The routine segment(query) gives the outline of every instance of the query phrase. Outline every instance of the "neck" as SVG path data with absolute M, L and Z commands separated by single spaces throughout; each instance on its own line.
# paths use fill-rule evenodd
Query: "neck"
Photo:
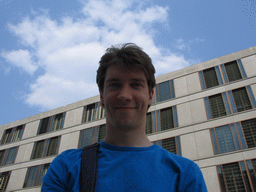
M 107 125 L 106 130 L 106 135 L 104 141 L 106 143 L 118 146 L 135 147 L 147 147 L 152 145 L 152 144 L 149 140 L 145 132 L 145 128 L 141 129 L 136 129 L 128 131 L 127 130 L 123 130 L 119 128 L 111 127 Z

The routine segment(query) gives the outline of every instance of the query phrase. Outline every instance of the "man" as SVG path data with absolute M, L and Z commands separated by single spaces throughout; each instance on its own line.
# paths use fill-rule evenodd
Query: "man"
M 198 166 L 193 162 L 185 158 L 173 154 L 158 146 L 151 143 L 147 137 L 145 132 L 146 120 L 146 114 L 153 98 L 155 83 L 155 70 L 148 55 L 137 46 L 133 44 L 126 44 L 120 47 L 116 46 L 108 49 L 101 59 L 99 68 L 97 72 L 97 83 L 99 87 L 101 104 L 106 108 L 106 135 L 104 140 L 100 142 L 98 162 L 97 192 L 152 192 L 189 191 L 202 192 L 207 191 L 202 174 Z M 79 178 L 82 148 L 79 149 L 67 150 L 55 158 L 43 179 L 42 191 L 79 191 Z

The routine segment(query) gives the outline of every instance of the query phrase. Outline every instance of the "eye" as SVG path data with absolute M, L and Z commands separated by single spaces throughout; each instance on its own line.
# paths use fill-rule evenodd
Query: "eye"
M 109 89 L 116 89 L 120 87 L 120 83 L 114 82 L 113 83 L 109 83 L 108 86 Z
M 141 87 L 142 87 L 144 86 L 140 83 L 135 82 L 131 84 L 132 87 L 137 89 Z

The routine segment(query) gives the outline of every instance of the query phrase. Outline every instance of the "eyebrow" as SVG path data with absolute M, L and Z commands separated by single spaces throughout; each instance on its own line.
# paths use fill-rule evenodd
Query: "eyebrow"
M 145 79 L 141 78 L 133 78 L 130 80 L 134 81 L 139 82 L 146 82 Z M 108 83 L 109 82 L 113 82 L 120 81 L 120 79 L 118 78 L 109 78 L 111 79 L 107 79 L 106 82 Z

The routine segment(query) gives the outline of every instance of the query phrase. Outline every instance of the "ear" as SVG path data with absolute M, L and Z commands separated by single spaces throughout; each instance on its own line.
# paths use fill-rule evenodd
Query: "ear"
M 152 99 L 153 101 L 154 89 L 152 89 L 152 90 L 149 94 L 149 101 L 148 105 L 151 105 Z

